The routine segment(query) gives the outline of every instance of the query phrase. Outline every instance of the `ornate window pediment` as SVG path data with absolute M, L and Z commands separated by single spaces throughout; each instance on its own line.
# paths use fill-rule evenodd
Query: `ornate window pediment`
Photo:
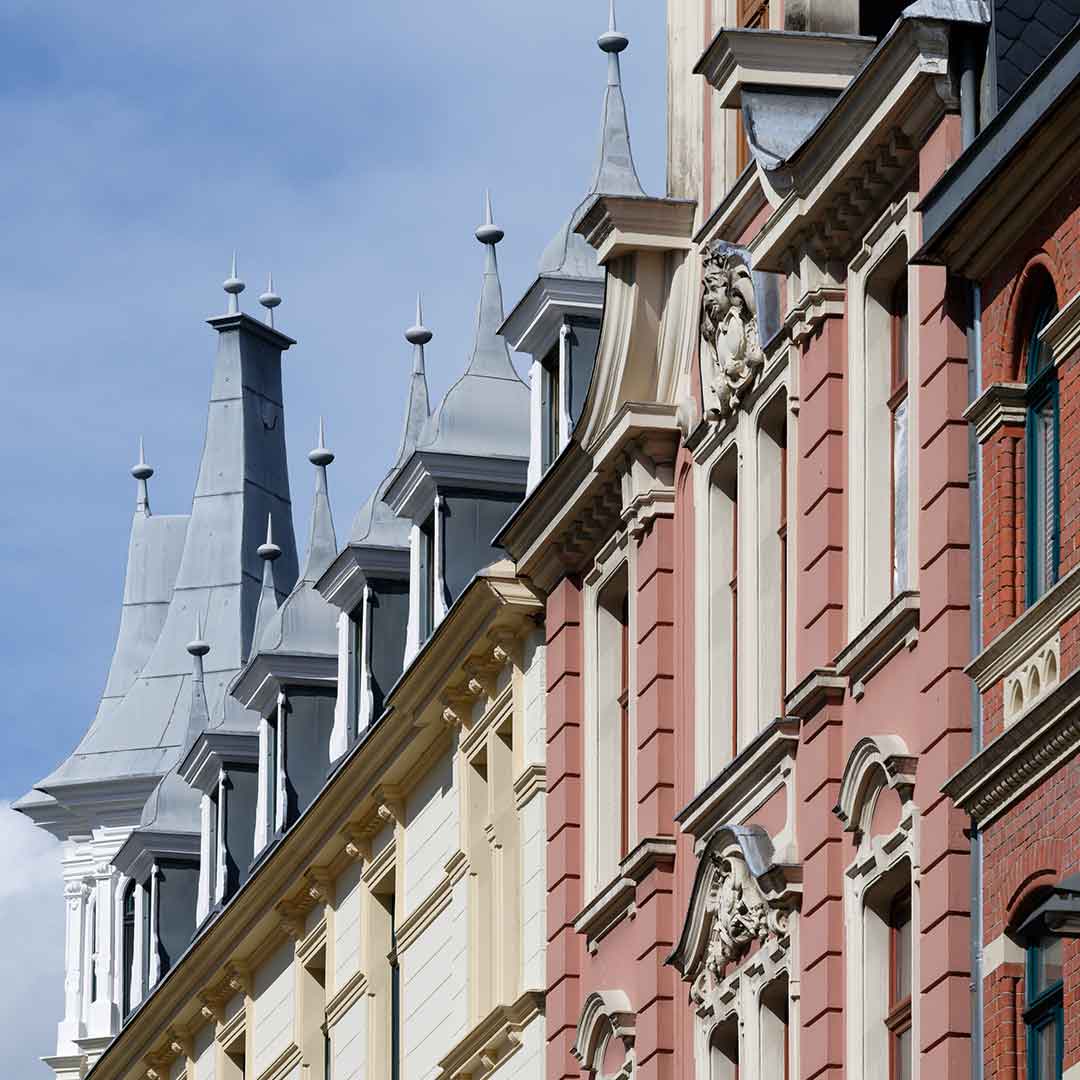
M 577 1027 L 577 1036 L 571 1052 L 593 1080 L 627 1080 L 634 1075 L 634 1047 L 636 1031 L 636 1015 L 626 994 L 620 990 L 593 991 L 585 1000 Z
M 895 735 L 864 736 L 851 751 L 842 777 L 838 801 L 834 811 L 844 824 L 845 831 L 855 833 L 860 839 L 869 832 L 876 800 L 881 790 L 887 787 L 896 790 L 902 803 L 907 804 L 914 789 L 917 757 L 911 754 L 903 740 Z
M 751 389 L 766 361 L 762 345 L 767 336 L 761 332 L 772 328 L 777 297 L 757 295 L 764 289 L 756 287 L 755 276 L 764 279 L 765 275 L 752 273 L 748 255 L 744 249 L 723 241 L 716 240 L 707 245 L 702 252 L 703 286 L 700 327 L 701 343 L 701 372 L 704 408 L 707 415 L 723 420 L 736 411 Z
M 789 946 L 788 919 L 798 900 L 797 868 L 776 863 L 772 841 L 762 826 L 725 825 L 710 838 L 700 860 L 681 937 L 669 960 L 691 986 L 690 998 L 701 1015 L 722 1015 L 725 984 L 733 966 L 741 963 L 756 942 L 772 953 L 783 952 Z

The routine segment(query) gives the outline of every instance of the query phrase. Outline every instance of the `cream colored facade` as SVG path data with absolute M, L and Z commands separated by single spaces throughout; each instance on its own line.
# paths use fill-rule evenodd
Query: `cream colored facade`
M 330 780 L 314 804 L 136 1013 L 94 1069 L 95 1079 L 289 1080 L 445 1077 L 543 1077 L 544 885 L 544 645 L 535 620 L 542 603 L 501 563 L 477 575 L 390 697 L 383 719 Z M 399 1064 L 392 1065 L 391 1040 L 397 1027 Z

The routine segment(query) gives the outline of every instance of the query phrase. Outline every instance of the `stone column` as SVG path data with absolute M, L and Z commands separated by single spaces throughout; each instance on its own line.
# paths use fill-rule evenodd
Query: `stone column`
M 91 891 L 82 880 L 68 880 L 65 885 L 65 1003 L 64 1016 L 58 1026 L 58 1053 L 70 1054 L 79 1052 L 74 1041 L 83 1035 L 82 1012 L 83 962 L 85 947 L 85 925 L 86 905 Z

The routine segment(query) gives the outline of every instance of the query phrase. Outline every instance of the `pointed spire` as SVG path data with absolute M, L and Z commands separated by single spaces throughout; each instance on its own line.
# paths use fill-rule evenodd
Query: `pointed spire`
M 145 460 L 144 445 L 142 435 L 139 439 L 139 462 L 131 468 L 131 473 L 138 483 L 136 513 L 140 512 L 149 517 L 151 512 L 149 502 L 147 481 L 153 476 L 154 470 Z
M 329 501 L 326 468 L 336 457 L 325 445 L 324 423 L 320 416 L 318 446 L 309 453 L 309 459 L 316 469 L 316 487 L 309 535 L 308 550 L 300 579 L 311 582 L 316 581 L 333 561 L 337 554 L 336 538 Z
M 239 304 L 238 300 L 239 294 L 245 290 L 245 284 L 237 275 L 237 256 L 234 250 L 232 258 L 230 275 L 223 284 L 224 291 L 229 294 L 228 309 L 229 314 L 239 313 Z
M 516 379 L 505 341 L 498 334 L 504 318 L 503 300 L 495 247 L 504 237 L 504 231 L 494 223 L 490 191 L 485 191 L 484 222 L 475 231 L 476 239 L 485 246 L 485 264 L 481 295 L 478 310 L 474 348 L 466 374 L 482 375 Z
M 263 307 L 267 309 L 267 322 L 270 327 L 274 327 L 274 309 L 281 304 L 282 300 L 281 296 L 275 292 L 273 284 L 272 273 L 268 274 L 268 282 L 266 291 L 259 298 L 259 302 Z
M 633 160 L 630 144 L 626 105 L 622 90 L 619 55 L 628 47 L 629 39 L 616 28 L 615 0 L 609 0 L 609 29 L 597 39 L 598 46 L 608 57 L 608 77 L 602 113 L 602 136 L 599 160 L 590 194 L 631 195 L 644 195 Z
M 268 515 L 266 541 L 258 547 L 257 553 L 264 562 L 263 580 L 257 608 L 252 648 L 252 653 L 256 652 L 262 634 L 278 607 L 274 578 L 273 563 L 282 553 L 282 549 L 273 541 L 272 530 L 272 515 Z
M 207 729 L 209 725 L 209 713 L 205 691 L 203 658 L 210 652 L 210 645 L 204 640 L 201 613 L 197 611 L 195 634 L 194 639 L 188 643 L 186 647 L 193 660 L 192 683 L 189 719 L 189 738 Z
M 416 301 L 416 315 L 414 324 L 406 329 L 404 334 L 406 341 L 413 345 L 413 360 L 403 429 L 395 465 L 401 465 L 415 448 L 421 433 L 430 416 L 430 402 L 426 374 L 425 346 L 433 339 L 433 332 L 424 324 L 421 295 L 418 291 Z

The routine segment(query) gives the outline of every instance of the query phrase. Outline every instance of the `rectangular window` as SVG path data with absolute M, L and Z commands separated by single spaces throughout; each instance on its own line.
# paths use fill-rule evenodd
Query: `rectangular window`
M 1064 1044 L 1063 977 L 1063 939 L 1053 936 L 1047 936 L 1027 948 L 1026 983 L 1027 1006 L 1024 1013 L 1024 1020 L 1027 1032 L 1027 1074 L 1030 1080 L 1061 1080 L 1063 1073 Z
M 1058 422 L 1057 383 L 1051 381 L 1028 409 L 1028 452 L 1029 456 L 1028 479 L 1028 519 L 1031 532 L 1028 544 L 1029 570 L 1028 604 L 1034 603 L 1056 582 L 1058 569 L 1058 465 L 1057 458 Z
M 912 949 L 913 945 L 910 890 L 905 889 L 893 902 L 889 923 L 889 1010 L 885 1023 L 889 1032 L 890 1054 L 890 1080 L 910 1080 L 912 1073 L 911 994 Z
M 904 591 L 909 587 L 908 561 L 909 557 L 909 429 L 908 368 L 909 331 L 906 277 L 902 277 L 893 292 L 891 307 L 891 370 L 889 407 L 891 415 L 891 543 L 892 596 Z
M 126 1017 L 131 1010 L 132 970 L 134 953 L 136 921 L 135 884 L 132 880 L 125 888 L 122 900 L 121 947 L 122 1016 Z
M 421 642 L 425 641 L 431 634 L 434 628 L 436 576 L 435 557 L 435 517 L 434 510 L 420 528 L 420 620 Z

